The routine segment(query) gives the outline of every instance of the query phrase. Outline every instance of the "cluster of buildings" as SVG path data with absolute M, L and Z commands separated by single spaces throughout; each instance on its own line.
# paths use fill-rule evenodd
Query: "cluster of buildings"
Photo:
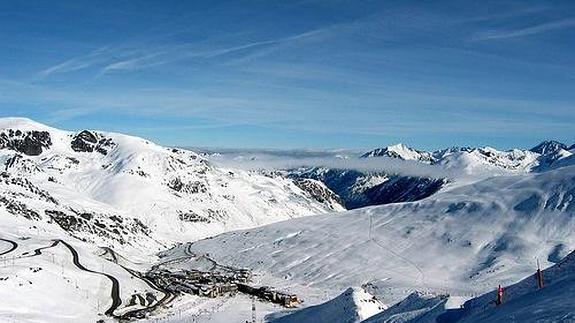
M 220 296 L 228 294 L 235 294 L 238 290 L 238 284 L 243 283 L 247 283 L 251 278 L 251 271 L 244 269 L 239 269 L 235 271 L 224 272 L 212 271 L 186 270 L 182 270 L 174 272 L 164 269 L 159 270 L 154 270 L 146 273 L 146 277 L 151 280 L 156 284 L 175 294 L 180 293 L 185 293 L 214 298 Z
M 287 307 L 295 307 L 300 303 L 296 295 L 282 292 L 274 290 L 267 286 L 255 287 L 248 285 L 251 279 L 251 271 L 247 269 L 238 269 L 226 267 L 225 270 L 203 271 L 193 269 L 189 270 L 184 269 L 176 271 L 155 268 L 145 274 L 146 278 L 154 282 L 157 286 L 161 286 L 165 289 L 175 294 L 184 293 L 213 298 L 226 295 L 233 295 L 239 292 L 253 296 L 274 303 Z

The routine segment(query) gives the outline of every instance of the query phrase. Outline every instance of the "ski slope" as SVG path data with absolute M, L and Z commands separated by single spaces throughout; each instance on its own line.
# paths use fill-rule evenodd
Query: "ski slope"
M 575 237 L 572 233 L 575 228 L 575 167 L 570 166 L 543 173 L 497 177 L 443 191 L 423 201 L 373 207 L 332 215 L 325 215 L 296 219 L 249 230 L 226 233 L 211 239 L 194 242 L 166 253 L 166 257 L 175 257 L 188 247 L 195 252 L 206 252 L 223 263 L 250 267 L 259 272 L 263 283 L 286 288 L 307 300 L 310 305 L 326 301 L 335 297 L 350 286 L 360 286 L 369 282 L 374 288 L 374 294 L 384 303 L 392 305 L 414 291 L 427 291 L 455 295 L 469 296 L 490 290 L 498 284 L 510 284 L 533 272 L 535 256 L 541 259 L 544 266 L 550 265 L 575 247 Z
M 502 305 L 498 306 L 493 305 L 496 293 L 492 292 L 471 300 L 465 303 L 466 315 L 462 318 L 461 323 L 490 322 L 500 322 L 509 320 L 520 322 L 568 322 L 575 321 L 575 284 L 575 252 L 573 252 L 548 269 L 543 270 L 544 284 L 544 289 L 537 289 L 536 279 L 534 275 L 529 276 L 517 283 L 510 286 L 506 286 Z

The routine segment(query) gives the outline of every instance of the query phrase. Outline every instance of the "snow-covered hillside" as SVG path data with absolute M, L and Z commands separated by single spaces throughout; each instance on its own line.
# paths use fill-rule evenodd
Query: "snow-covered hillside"
M 536 276 L 532 275 L 515 284 L 504 288 L 503 304 L 498 306 L 492 301 L 496 299 L 496 292 L 491 292 L 471 300 L 465 303 L 465 313 L 460 322 L 464 323 L 479 322 L 502 322 L 508 320 L 513 320 L 519 322 L 570 322 L 575 321 L 575 284 L 575 252 L 573 252 L 553 266 L 543 271 L 544 289 L 538 289 Z
M 398 154 L 387 159 L 362 158 L 377 163 L 392 160 L 452 171 L 463 176 L 439 181 L 435 190 L 429 190 L 435 179 L 383 173 L 343 170 L 333 173 L 350 191 L 391 202 L 402 202 L 343 212 L 340 197 L 324 185 L 326 179 L 275 172 L 258 172 L 218 166 L 192 151 L 162 147 L 140 138 L 91 130 L 72 132 L 59 130 L 25 119 L 9 118 L 0 121 L 0 322 L 110 322 L 120 318 L 141 318 L 153 323 L 157 318 L 169 322 L 243 322 L 251 318 L 252 293 L 269 293 L 255 300 L 258 317 L 279 322 L 389 322 L 434 322 L 449 307 L 456 308 L 465 300 L 494 289 L 499 284 L 508 286 L 533 273 L 535 257 L 546 267 L 557 264 L 546 272 L 548 287 L 536 294 L 527 291 L 528 280 L 508 289 L 510 297 L 505 312 L 480 306 L 493 295 L 482 296 L 470 301 L 463 319 L 472 322 L 521 316 L 521 309 L 555 300 L 554 313 L 540 317 L 555 319 L 560 311 L 572 318 L 566 295 L 572 292 L 572 255 L 562 260 L 575 246 L 575 170 L 573 148 L 548 141 L 530 151 L 499 152 L 488 148 L 443 150 L 441 158 L 427 161 L 414 155 L 403 146 L 390 149 Z M 298 309 L 282 307 L 279 295 L 294 295 L 303 302 Z M 333 169 L 317 167 L 315 171 L 328 176 Z
M 376 287 L 374 294 L 387 304 L 393 304 L 415 290 L 464 295 L 484 292 L 499 284 L 510 284 L 533 272 L 535 257 L 542 259 L 545 265 L 550 265 L 575 247 L 575 173 L 575 166 L 569 166 L 547 172 L 493 177 L 473 184 L 451 188 L 422 201 L 366 208 L 335 215 L 309 217 L 282 222 L 250 230 L 226 233 L 212 239 L 199 241 L 184 247 L 199 252 L 206 252 L 225 263 L 250 267 L 261 273 L 263 283 L 288 288 L 313 304 L 333 298 L 350 286 L 360 286 L 367 283 Z M 173 257 L 179 255 L 177 249 L 171 252 Z
M 22 118 L 0 118 L 0 278 L 0 322 L 91 322 L 112 320 L 128 313 L 133 317 L 145 314 L 173 300 L 176 295 L 151 282 L 144 275 L 157 260 L 155 253 L 176 242 L 199 239 L 232 229 L 253 227 L 281 220 L 343 209 L 335 195 L 319 182 L 273 178 L 256 173 L 218 167 L 191 151 L 161 147 L 144 139 L 114 133 L 86 130 L 75 132 L 62 131 Z M 188 296 L 199 305 L 204 304 L 203 298 Z M 139 315 L 140 308 L 148 309 Z
M 374 297 L 362 288 L 349 288 L 332 300 L 320 305 L 308 307 L 290 314 L 284 315 L 271 315 L 267 317 L 267 321 L 275 323 L 296 323 L 303 322 L 326 323 L 336 322 L 349 323 L 360 322 L 388 308 Z
M 201 238 L 233 229 L 252 227 L 292 218 L 343 209 L 321 183 L 296 184 L 290 179 L 272 178 L 249 172 L 221 168 L 212 165 L 203 158 L 191 151 L 161 147 L 144 139 L 119 134 L 85 130 L 78 132 L 61 131 L 26 119 L 7 118 L 0 120 L 0 163 L 3 169 L 0 187 L 2 194 L 0 205 L 30 219 L 47 222 L 53 221 L 74 235 L 87 239 L 97 239 L 102 236 L 111 241 L 128 242 L 137 235 L 150 236 L 158 241 L 169 242 Z M 316 199 L 322 189 L 326 192 L 320 202 Z

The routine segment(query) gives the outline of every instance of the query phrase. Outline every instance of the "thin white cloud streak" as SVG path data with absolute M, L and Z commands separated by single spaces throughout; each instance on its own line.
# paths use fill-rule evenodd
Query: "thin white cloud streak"
M 94 50 L 86 55 L 81 56 L 72 58 L 47 68 L 37 73 L 37 79 L 43 79 L 54 74 L 62 73 L 66 73 L 76 71 L 88 68 L 98 64 L 104 63 L 104 62 L 109 59 L 110 48 L 105 47 Z
M 134 71 L 181 61 L 194 58 L 203 59 L 210 59 L 243 51 L 261 47 L 268 49 L 272 46 L 296 41 L 313 37 L 323 32 L 328 28 L 321 28 L 286 37 L 247 43 L 235 46 L 206 49 L 199 49 L 198 46 L 205 45 L 204 42 L 196 44 L 188 44 L 160 50 L 156 52 L 148 53 L 141 56 L 114 62 L 103 67 L 99 75 L 112 71 L 127 70 Z
M 137 57 L 119 61 L 104 66 L 100 74 L 104 74 L 108 72 L 125 70 L 134 71 L 168 64 L 192 58 L 209 59 L 243 50 L 275 43 L 275 39 L 269 41 L 265 41 L 249 43 L 238 46 L 207 50 L 199 50 L 193 45 L 175 46 L 170 49 L 165 49 L 154 53 L 150 53 Z
M 240 66 L 272 54 L 280 50 L 285 49 L 293 45 L 301 45 L 302 42 L 321 42 L 334 37 L 341 37 L 348 36 L 349 33 L 357 32 L 363 28 L 374 25 L 373 17 L 368 17 L 363 19 L 359 19 L 351 22 L 337 24 L 318 28 L 296 35 L 283 38 L 275 42 L 272 46 L 268 46 L 252 52 L 242 57 L 231 60 L 224 64 L 228 66 Z
M 549 31 L 563 29 L 573 27 L 575 26 L 575 18 L 571 18 L 542 24 L 520 29 L 505 31 L 490 31 L 481 33 L 474 38 L 474 40 L 489 40 L 502 39 L 522 37 L 527 36 L 544 33 Z
M 384 157 L 372 158 L 326 158 L 310 157 L 294 158 L 278 155 L 262 154 L 249 154 L 242 157 L 235 156 L 231 158 L 226 155 L 210 158 L 210 161 L 217 165 L 227 167 L 253 171 L 264 170 L 283 170 L 296 169 L 306 167 L 325 167 L 334 169 L 355 170 L 366 172 L 380 172 L 388 174 L 408 176 L 436 178 L 455 178 L 457 174 L 449 171 L 437 165 L 429 165 L 414 161 L 407 161 L 391 158 Z
M 293 35 L 279 38 L 246 43 L 235 46 L 214 47 L 213 42 L 218 40 L 210 40 L 174 46 L 159 46 L 151 47 L 147 44 L 131 45 L 127 44 L 121 47 L 114 48 L 104 47 L 87 54 L 69 59 L 41 71 L 37 73 L 37 79 L 43 79 L 55 74 L 72 72 L 94 67 L 101 66 L 96 74 L 96 78 L 113 71 L 135 71 L 173 63 L 189 59 L 210 59 L 243 51 L 252 50 L 243 56 L 232 61 L 229 65 L 236 65 L 244 61 L 250 60 L 270 54 L 286 46 L 303 41 L 321 41 L 331 37 L 340 37 L 343 32 L 356 30 L 370 24 L 367 20 L 361 19 L 356 21 L 317 28 Z

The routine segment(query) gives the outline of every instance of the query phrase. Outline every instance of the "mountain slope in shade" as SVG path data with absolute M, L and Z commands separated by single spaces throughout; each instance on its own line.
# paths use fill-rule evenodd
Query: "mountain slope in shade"
M 267 321 L 273 323 L 295 323 L 302 322 L 329 323 L 333 322 L 350 323 L 359 322 L 376 314 L 387 308 L 386 306 L 362 288 L 349 288 L 335 298 L 325 303 L 319 305 L 308 307 L 280 317 L 273 315 L 266 317 Z
M 569 150 L 567 145 L 564 144 L 557 141 L 543 141 L 543 142 L 536 146 L 530 149 L 530 151 L 535 152 L 541 154 L 545 154 L 554 153 L 561 150 Z
M 418 292 L 414 292 L 403 300 L 391 307 L 365 320 L 363 323 L 406 323 L 411 322 L 428 323 L 435 323 L 438 316 L 444 312 L 446 303 L 449 298 L 445 295 L 437 295 Z
M 498 322 L 513 319 L 519 322 L 569 322 L 575 320 L 575 283 L 575 251 L 551 267 L 543 270 L 543 274 L 545 285 L 544 289 L 537 289 L 537 282 L 534 274 L 513 285 L 505 287 L 504 303 L 497 307 L 492 301 L 497 297 L 494 291 L 471 300 L 465 303 L 465 309 L 466 313 L 460 322 Z
M 305 167 L 287 171 L 285 176 L 296 180 L 307 179 L 313 179 L 321 182 L 340 197 L 344 206 L 348 209 L 354 209 L 367 206 L 403 202 L 416 201 L 428 197 L 440 190 L 448 181 L 444 179 L 437 179 L 411 176 L 391 175 L 381 172 L 367 172 L 349 169 L 339 169 L 323 167 Z

